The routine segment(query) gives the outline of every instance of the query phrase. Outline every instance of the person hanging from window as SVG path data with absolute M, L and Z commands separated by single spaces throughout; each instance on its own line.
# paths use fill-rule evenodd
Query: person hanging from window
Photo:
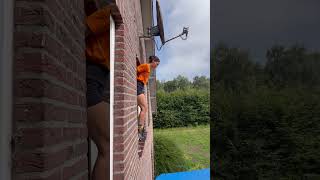
M 91 177 L 92 180 L 109 179 L 109 151 L 110 138 L 109 135 L 109 105 L 110 107 L 108 94 L 109 90 L 110 48 L 110 7 L 106 6 L 101 9 L 97 10 L 85 18 L 87 27 L 86 34 L 86 48 L 85 52 L 86 56 L 86 76 L 87 90 L 86 94 L 87 100 L 87 119 L 88 135 L 96 145 L 98 150 L 98 154 Z
M 160 63 L 160 59 L 156 56 L 150 56 L 149 59 L 149 63 L 144 64 L 140 64 L 137 68 L 137 99 L 138 105 L 141 109 L 141 111 L 138 117 L 138 131 L 139 139 L 140 141 L 145 140 L 145 126 L 144 128 L 146 116 L 148 110 L 147 101 L 144 92 L 144 87 L 148 82 L 149 76 L 152 69 L 156 69 L 157 67 Z

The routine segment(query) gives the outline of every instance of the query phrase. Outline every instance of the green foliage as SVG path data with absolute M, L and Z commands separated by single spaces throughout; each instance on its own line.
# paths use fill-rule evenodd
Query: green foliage
M 200 89 L 209 90 L 210 88 L 210 79 L 204 76 L 195 76 L 193 79 L 192 86 L 193 88 Z
M 184 159 L 183 158 L 182 153 L 181 151 L 173 141 L 169 139 L 165 136 L 158 136 L 160 135 L 154 137 L 155 153 L 155 158 L 156 176 L 161 174 L 162 173 L 176 172 L 185 171 L 187 170 L 187 165 Z
M 209 107 L 209 87 L 210 79 L 204 76 L 196 76 L 191 83 L 186 77 L 179 75 L 174 79 L 170 81 L 164 82 L 157 81 L 157 113 L 154 114 L 154 127 L 157 128 L 183 127 L 186 126 L 194 126 L 202 124 L 208 124 L 210 120 Z
M 320 65 L 320 53 L 312 52 L 314 53 L 309 53 L 304 47 L 297 45 L 290 48 L 285 48 L 281 46 L 276 46 L 267 51 L 267 58 L 268 60 L 266 64 L 265 70 L 268 77 L 268 83 L 273 86 L 279 86 L 277 87 L 304 85 L 302 86 L 314 87 L 315 85 L 319 86 L 320 82 L 320 73 L 319 69 Z
M 184 90 L 179 89 L 172 92 L 158 91 L 157 94 L 157 112 L 154 116 L 154 127 L 157 128 L 183 127 L 184 126 L 194 126 L 202 124 L 208 124 L 210 120 L 209 109 L 209 90 L 203 90 L 193 89 L 189 88 Z
M 155 166 L 155 172 L 156 176 L 162 173 L 166 173 L 183 171 L 187 171 L 199 169 L 208 168 L 210 161 L 209 159 L 210 155 L 210 129 L 208 125 L 204 126 L 181 128 L 158 129 L 154 129 Z
M 260 67 L 256 64 L 252 63 L 251 59 L 248 52 L 246 51 L 235 48 L 228 48 L 223 45 L 218 45 L 216 49 L 214 49 L 213 54 L 213 62 L 211 63 L 214 81 L 216 86 L 224 86 L 226 89 L 235 91 L 241 89 L 250 89 L 254 87 L 257 83 L 257 76 L 255 76 L 259 74 Z
M 173 80 L 162 83 L 158 82 L 158 84 L 162 90 L 162 88 L 167 92 L 172 92 L 178 90 L 184 90 L 188 88 L 190 88 L 191 84 L 191 83 L 187 78 L 180 75 L 178 76 L 174 79 Z
M 319 177 L 320 171 L 320 87 L 319 75 L 320 63 L 320 55 L 315 52 L 308 52 L 303 48 L 295 46 L 287 49 L 277 45 L 267 51 L 267 62 L 265 66 L 260 66 L 252 62 L 247 55 L 243 56 L 240 49 L 230 49 L 221 44 L 215 49 L 212 64 L 218 72 L 214 72 L 213 88 L 211 90 L 212 133 L 212 166 L 214 170 L 216 179 L 302 179 L 309 175 Z

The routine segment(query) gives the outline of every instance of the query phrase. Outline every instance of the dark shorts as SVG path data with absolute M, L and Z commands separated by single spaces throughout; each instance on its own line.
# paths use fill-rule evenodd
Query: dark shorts
M 87 93 L 86 92 L 87 100 L 87 107 L 89 107 L 97 104 L 103 101 L 108 102 L 109 102 L 109 95 L 110 91 L 109 82 L 110 82 L 109 77 L 110 73 L 108 69 L 103 67 L 103 66 L 93 63 L 87 60 L 86 63 L 86 73 Z
M 137 95 L 144 94 L 144 84 L 142 82 L 138 81 L 137 82 Z

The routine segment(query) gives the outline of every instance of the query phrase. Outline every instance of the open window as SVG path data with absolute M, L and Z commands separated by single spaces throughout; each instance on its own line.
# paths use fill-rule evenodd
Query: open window
M 146 34 L 148 34 L 148 28 L 152 26 L 153 24 L 153 1 L 147 0 L 140 0 L 141 10 L 142 22 L 143 28 L 143 32 L 141 32 L 141 36 L 139 39 L 139 59 L 141 64 L 143 63 L 147 63 L 147 57 L 154 54 L 154 44 L 151 38 L 140 38 L 142 37 Z M 142 156 L 144 147 L 145 141 L 139 141 L 138 152 L 138 153 L 140 157 Z M 149 109 L 146 114 L 145 123 L 145 128 L 149 128 L 150 122 Z M 149 100 L 148 96 L 150 95 L 148 93 L 149 89 L 147 84 L 145 87 L 145 92 L 146 100 L 149 107 Z M 140 109 L 137 109 L 138 114 L 140 113 Z M 146 138 L 144 139 L 148 139 L 148 134 L 146 134 Z
M 109 64 L 105 64 L 105 62 L 99 63 L 103 65 L 108 66 L 110 74 L 107 80 L 109 84 L 107 84 L 105 88 L 105 93 L 104 91 L 103 96 L 104 101 L 109 102 L 109 106 L 107 111 L 109 114 L 107 115 L 109 119 L 107 123 L 106 130 L 109 135 L 109 155 L 109 159 L 110 165 L 108 170 L 110 171 L 110 180 L 113 176 L 113 150 L 112 152 L 113 146 L 113 115 L 114 93 L 114 61 L 115 55 L 114 57 L 115 49 L 115 24 L 111 14 L 110 16 L 110 25 L 109 29 L 110 29 L 109 34 L 101 36 L 98 34 L 98 38 L 102 37 L 106 38 L 106 41 L 99 41 L 105 43 L 109 43 L 103 48 L 109 51 Z M 88 137 L 88 158 L 89 176 L 90 178 L 98 155 L 98 150 L 95 143 L 90 139 Z M 84 0 L 85 4 L 85 8 L 86 16 L 88 16 L 102 8 L 97 4 L 95 0 Z M 86 43 L 93 43 L 90 41 L 96 37 L 89 37 L 86 32 Z M 88 53 L 86 50 L 86 53 L 90 58 L 91 48 Z M 91 44 L 86 44 L 90 47 Z M 98 30 L 99 34 L 101 30 Z M 90 34 L 93 36 L 96 34 Z M 99 42 L 97 40 L 93 42 Z M 96 27 L 100 27 L 99 25 Z
M 139 141 L 138 142 L 138 153 L 139 157 L 141 157 L 143 153 L 145 143 L 147 139 L 148 131 L 147 133 L 149 115 L 148 115 L 149 110 L 148 110 L 145 115 L 145 120 L 143 125 L 145 129 L 145 131 L 142 136 L 142 134 L 138 134 Z M 144 42 L 141 38 L 139 44 L 139 55 L 136 55 L 136 60 L 137 68 L 140 64 L 144 64 L 147 63 L 146 60 L 145 53 Z M 146 85 L 144 85 L 144 90 L 145 100 L 147 103 L 148 105 L 148 86 Z M 141 109 L 138 104 L 137 109 L 137 131 L 138 129 L 139 121 L 139 117 L 141 110 Z M 139 87 L 137 87 L 137 92 L 139 91 Z

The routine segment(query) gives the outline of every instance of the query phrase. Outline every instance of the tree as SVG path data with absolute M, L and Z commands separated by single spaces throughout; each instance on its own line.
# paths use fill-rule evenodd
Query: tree
M 193 82 L 192 84 L 193 88 L 204 89 L 209 89 L 210 87 L 210 79 L 205 76 L 196 76 L 193 78 Z
M 176 81 L 177 88 L 183 90 L 184 90 L 190 87 L 191 83 L 188 79 L 188 78 L 185 77 L 181 75 L 179 75 L 173 80 Z
M 222 44 L 219 44 L 213 51 L 212 61 L 213 65 L 213 76 L 215 84 L 214 86 L 221 84 L 221 85 L 225 86 L 228 90 L 232 90 L 237 91 L 241 89 L 248 89 L 246 90 L 252 89 L 255 85 L 257 80 L 255 75 L 259 72 L 259 65 L 253 62 L 250 57 L 248 51 L 242 50 L 238 48 L 229 48 Z
M 185 90 L 191 86 L 191 82 L 188 80 L 189 79 L 180 75 L 177 76 L 177 77 L 170 81 L 165 82 L 163 83 L 163 87 L 166 92 L 171 92 L 181 89 L 181 90 Z
M 266 81 L 267 79 L 270 86 L 274 86 L 278 88 L 294 86 L 305 86 L 310 87 L 319 86 L 320 81 L 319 80 L 320 75 L 318 70 L 320 67 L 319 57 L 316 55 L 319 53 L 312 52 L 308 52 L 303 46 L 299 45 L 295 45 L 291 47 L 287 48 L 278 45 L 273 47 L 267 51 L 267 61 L 266 65 L 264 69 L 267 76 Z
M 167 92 L 172 92 L 176 90 L 177 90 L 178 87 L 177 82 L 172 80 L 173 81 L 168 81 L 163 84 L 164 90 Z
M 304 47 L 294 46 L 287 48 L 277 45 L 266 51 L 267 62 L 264 67 L 254 64 L 246 52 L 240 49 L 223 46 L 215 47 L 212 58 L 213 73 L 211 95 L 211 104 L 212 159 L 215 179 L 301 179 L 308 176 L 319 177 L 320 171 L 320 154 L 318 150 L 320 146 L 319 136 L 320 104 L 320 72 L 320 53 L 307 51 Z
M 164 84 L 158 80 L 156 80 L 156 85 L 157 91 L 161 91 L 164 90 Z

